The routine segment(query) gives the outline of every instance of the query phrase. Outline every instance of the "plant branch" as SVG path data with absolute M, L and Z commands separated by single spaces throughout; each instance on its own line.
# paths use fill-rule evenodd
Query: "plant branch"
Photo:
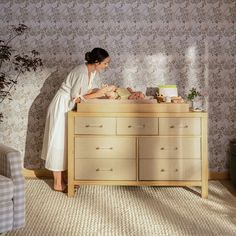
M 34 50 L 31 51 L 31 56 L 29 53 L 28 55 L 23 52 L 16 54 L 16 50 L 10 45 L 14 39 L 23 34 L 28 27 L 23 24 L 19 24 L 16 26 L 12 26 L 12 31 L 9 37 L 6 41 L 4 40 L 0 40 L 0 97 L 0 104 L 8 97 L 12 97 L 10 92 L 15 85 L 17 84 L 20 74 L 24 74 L 24 73 L 37 70 L 37 68 L 42 66 L 42 61 L 40 57 L 38 52 Z M 0 122 L 4 121 L 3 120 L 3 115 L 0 111 Z M 17 74 L 10 74 L 14 69 Z M 12 80 L 11 77 L 16 77 Z M 3 67 L 3 62 L 4 64 L 4 70 Z
M 12 40 L 18 36 L 20 35 L 17 34 L 9 38 L 5 44 L 5 46 L 9 46 L 8 45 Z
M 0 101 L 1 104 L 3 101 L 4 101 L 8 94 L 10 94 L 10 92 L 13 87 L 14 85 L 15 87 L 15 83 L 16 84 L 19 77 L 22 72 L 21 70 L 20 70 L 17 75 L 14 81 L 12 81 L 10 86 L 9 87 L 7 91 L 3 91 L 5 92 L 5 96 L 2 97 Z

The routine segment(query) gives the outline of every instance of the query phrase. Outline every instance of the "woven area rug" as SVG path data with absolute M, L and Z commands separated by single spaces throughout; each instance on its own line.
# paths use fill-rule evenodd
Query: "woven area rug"
M 10 236 L 14 235 L 31 236 L 89 236 L 93 235 L 108 236 L 183 236 L 191 236 L 195 235 L 204 236 L 236 236 L 236 199 L 221 183 L 214 181 L 209 181 L 209 199 L 203 199 L 199 196 L 200 188 L 194 187 L 190 188 L 172 187 L 138 187 L 116 186 L 81 186 L 78 190 L 74 198 L 68 198 L 66 194 L 51 190 L 52 180 L 27 180 L 26 189 L 26 197 L 27 207 L 26 212 L 27 222 L 25 228 L 3 235 Z

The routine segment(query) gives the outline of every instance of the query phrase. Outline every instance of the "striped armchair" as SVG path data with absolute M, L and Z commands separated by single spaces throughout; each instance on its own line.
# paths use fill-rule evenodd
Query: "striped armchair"
M 25 222 L 25 182 L 24 178 L 22 174 L 22 162 L 20 152 L 17 151 L 7 146 L 0 144 L 0 234 L 7 231 L 16 229 L 24 226 Z

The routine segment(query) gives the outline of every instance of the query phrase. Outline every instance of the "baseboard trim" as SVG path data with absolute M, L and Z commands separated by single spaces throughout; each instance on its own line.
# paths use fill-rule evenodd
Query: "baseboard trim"
M 23 173 L 24 177 L 29 178 L 52 178 L 52 172 L 46 169 L 41 169 L 29 170 L 24 168 L 23 171 Z M 229 172 L 230 171 L 226 171 L 224 172 L 209 172 L 209 180 L 221 180 L 230 179 Z
M 51 178 L 53 177 L 52 172 L 46 169 L 37 169 L 33 170 L 25 169 L 24 167 L 23 172 L 23 174 L 25 178 Z
M 226 171 L 222 172 L 209 172 L 209 180 L 223 180 L 230 179 L 229 171 Z

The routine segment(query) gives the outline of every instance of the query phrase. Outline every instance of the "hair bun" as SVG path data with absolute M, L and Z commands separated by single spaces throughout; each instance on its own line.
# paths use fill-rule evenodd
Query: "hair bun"
M 88 63 L 91 59 L 91 52 L 86 52 L 85 55 L 85 59 Z
M 105 58 L 109 57 L 109 55 L 107 51 L 101 48 L 94 48 L 91 52 L 87 52 L 85 55 L 85 60 L 86 60 L 88 64 L 92 64 L 98 62 L 98 63 L 102 62 Z

